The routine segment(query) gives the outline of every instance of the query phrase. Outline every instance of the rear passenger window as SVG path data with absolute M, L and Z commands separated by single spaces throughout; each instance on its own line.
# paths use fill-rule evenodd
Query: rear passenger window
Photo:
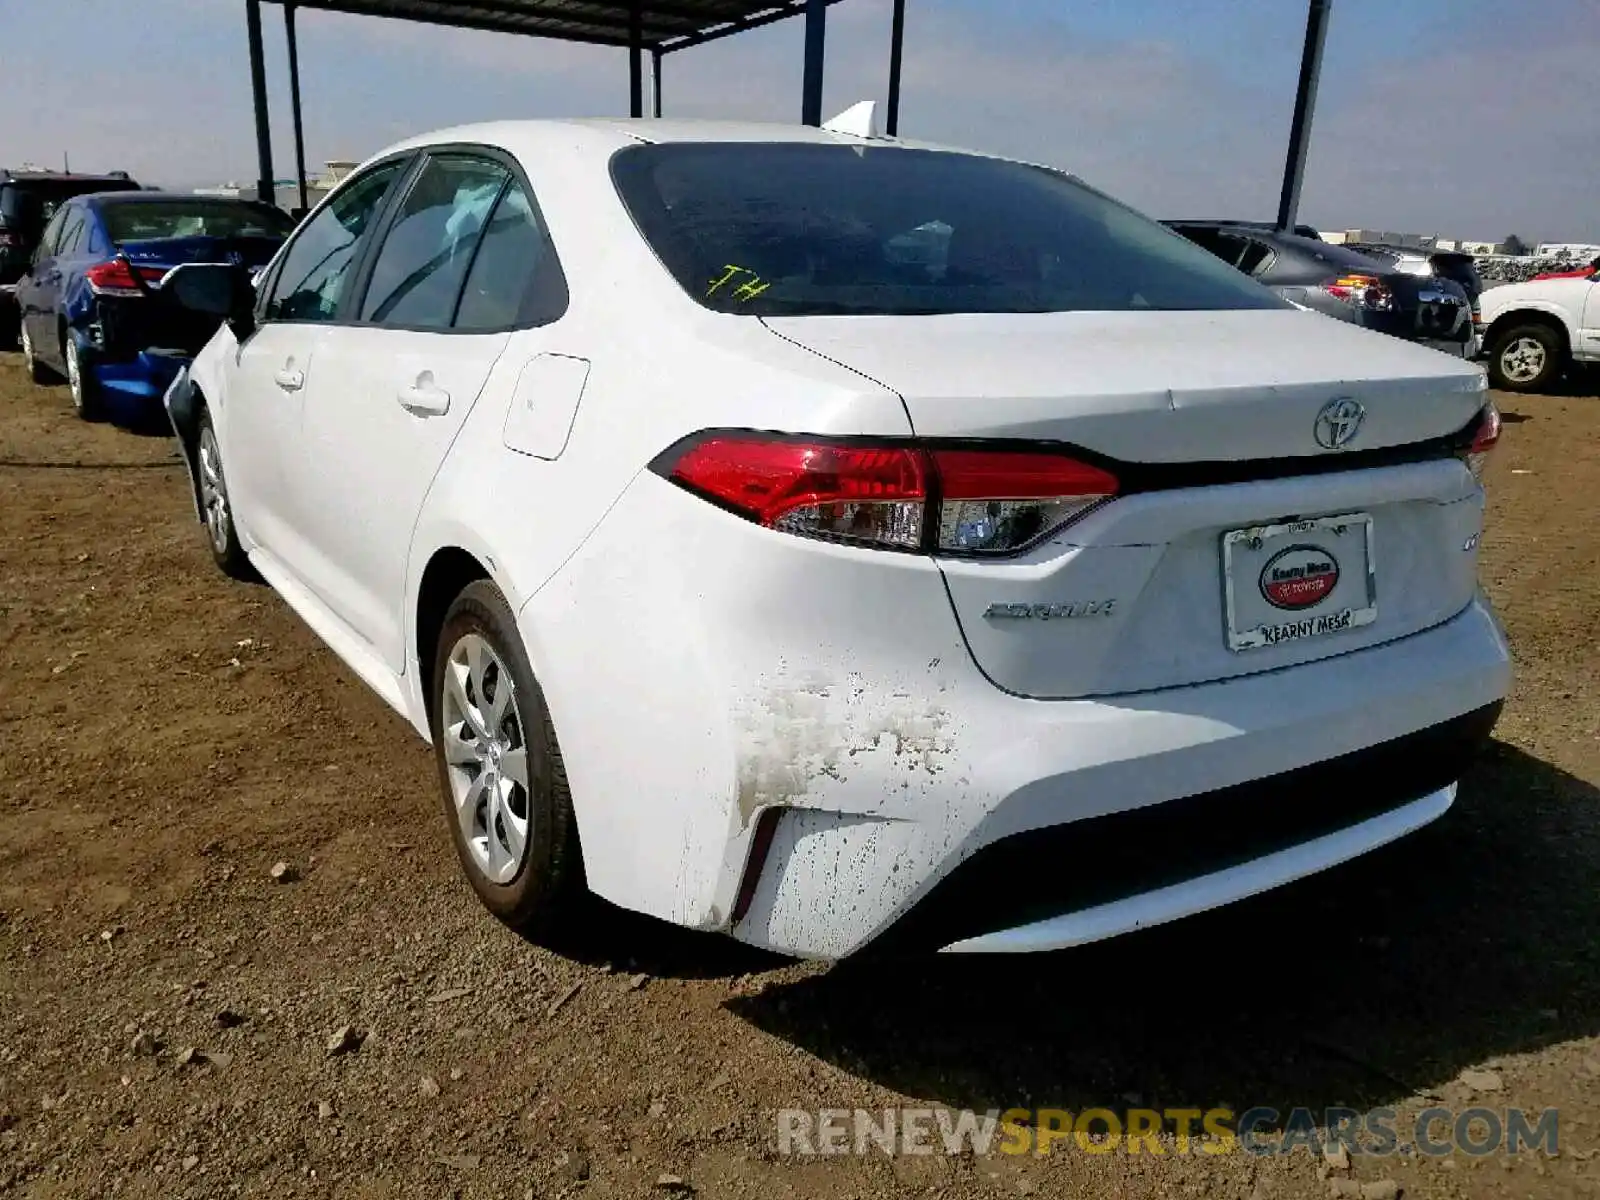
M 1267 244 L 1249 239 L 1236 265 L 1238 269 L 1250 274 L 1256 274 L 1265 267 L 1272 255 L 1272 251 Z
M 454 327 L 466 331 L 483 331 L 546 323 L 559 317 L 566 307 L 566 289 L 563 275 L 533 205 L 520 183 L 511 183 L 494 210 L 462 292 Z
M 430 329 L 448 329 L 483 230 L 510 174 L 495 162 L 468 157 L 441 155 L 430 159 L 405 198 L 378 253 L 362 305 L 361 320 L 390 326 Z
M 62 230 L 55 254 L 63 257 L 75 254 L 80 248 L 85 227 L 85 219 L 81 210 L 69 210 L 65 225 Z

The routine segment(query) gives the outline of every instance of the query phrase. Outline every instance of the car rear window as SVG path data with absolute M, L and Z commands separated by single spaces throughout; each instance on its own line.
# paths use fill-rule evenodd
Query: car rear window
M 270 206 L 241 203 L 142 200 L 137 202 L 120 202 L 101 205 L 102 219 L 113 242 L 120 243 L 193 236 L 228 238 L 251 237 L 285 237 L 294 229 L 294 222 L 288 215 Z
M 752 315 L 1011 313 L 1015 312 L 1268 309 L 1286 307 L 1274 294 L 1164 227 L 1061 173 L 1040 167 L 968 154 L 877 146 L 726 142 L 657 144 L 623 149 L 612 160 L 612 178 L 643 236 L 686 292 L 712 310 Z

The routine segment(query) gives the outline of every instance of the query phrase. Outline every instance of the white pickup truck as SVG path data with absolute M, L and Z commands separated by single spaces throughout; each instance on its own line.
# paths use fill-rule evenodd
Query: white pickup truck
M 1516 392 L 1543 392 L 1570 363 L 1600 363 L 1600 270 L 1586 276 L 1536 280 L 1493 287 L 1481 293 L 1481 307 L 1485 333 L 1483 342 L 1490 380 L 1495 387 Z

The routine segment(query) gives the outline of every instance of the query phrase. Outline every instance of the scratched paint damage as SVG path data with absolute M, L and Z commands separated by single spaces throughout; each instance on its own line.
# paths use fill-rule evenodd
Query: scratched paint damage
M 939 689 L 901 687 L 884 690 L 869 687 L 864 675 L 849 672 L 841 681 L 819 672 L 782 673 L 763 679 L 735 711 L 737 758 L 735 816 L 738 828 L 746 828 L 759 810 L 773 805 L 871 813 L 882 810 L 883 787 L 847 788 L 853 776 L 884 781 L 892 787 L 908 787 L 917 776 L 932 777 L 945 769 L 954 750 L 950 711 L 936 700 Z

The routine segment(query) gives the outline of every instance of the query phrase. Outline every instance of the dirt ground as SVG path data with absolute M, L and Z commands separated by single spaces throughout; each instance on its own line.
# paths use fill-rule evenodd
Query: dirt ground
M 228 583 L 210 567 L 169 440 L 76 421 L 63 390 L 28 385 L 16 354 L 0 354 L 0 1192 L 32 1197 L 388 1196 L 541 1197 L 1219 1196 L 1244 1200 L 1349 1194 L 1431 1197 L 1549 1197 L 1600 1193 L 1600 728 L 1600 400 L 1581 395 L 1502 400 L 1509 424 L 1492 472 L 1484 574 L 1517 652 L 1517 686 L 1494 745 L 1443 822 L 1361 862 L 1231 909 L 1080 951 L 1006 961 L 961 958 L 830 970 L 786 963 L 598 909 L 573 954 L 533 947 L 484 915 L 457 873 L 425 746 L 334 659 L 267 589 Z M 1346 1172 L 1313 1156 L 1089 1154 L 1067 1142 L 1050 1155 L 795 1157 L 777 1153 L 776 1110 L 931 1105 L 973 1108 L 1394 1106 L 1403 1119 L 1430 1104 L 1559 1109 L 1560 1154 L 1359 1157 Z

